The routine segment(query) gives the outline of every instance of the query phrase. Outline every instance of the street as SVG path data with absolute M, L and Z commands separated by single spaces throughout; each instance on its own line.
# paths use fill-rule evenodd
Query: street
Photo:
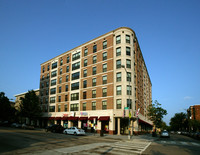
M 102 154 L 114 155 L 127 154 L 152 154 L 156 155 L 171 154 L 182 154 L 180 155 L 188 154 L 197 155 L 200 151 L 200 142 L 185 136 L 172 134 L 170 138 L 166 138 L 152 137 L 151 135 L 147 135 L 133 136 L 131 140 L 127 140 L 127 136 L 107 135 L 100 137 L 99 134 L 95 134 L 88 133 L 84 136 L 67 135 L 55 133 L 46 132 L 43 130 L 27 130 L 12 128 L 6 128 L 0 127 L 0 154 L 8 155 L 13 154 L 38 154 L 42 155 L 57 154 Z

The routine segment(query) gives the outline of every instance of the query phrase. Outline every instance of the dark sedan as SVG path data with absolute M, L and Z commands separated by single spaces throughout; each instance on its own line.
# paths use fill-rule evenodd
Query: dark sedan
M 54 125 L 51 125 L 47 127 L 46 127 L 45 131 L 48 132 L 49 131 L 55 133 L 63 133 L 64 128 L 60 125 L 56 124 L 52 124 Z

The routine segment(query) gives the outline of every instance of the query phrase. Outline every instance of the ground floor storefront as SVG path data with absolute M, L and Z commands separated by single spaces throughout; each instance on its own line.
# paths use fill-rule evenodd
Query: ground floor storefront
M 75 112 L 66 114 L 58 115 L 52 115 L 48 117 L 44 117 L 41 119 L 42 123 L 39 123 L 44 127 L 53 124 L 59 124 L 63 126 L 65 128 L 73 127 L 73 126 L 84 129 L 87 132 L 95 132 L 99 133 L 101 132 L 110 134 L 125 135 L 129 134 L 130 131 L 130 135 L 144 133 L 153 131 L 152 130 L 152 125 L 148 122 L 138 117 L 138 118 L 133 117 L 129 119 L 129 117 L 117 117 L 113 116 L 111 112 L 103 113 L 92 113 L 84 112 L 74 113 Z

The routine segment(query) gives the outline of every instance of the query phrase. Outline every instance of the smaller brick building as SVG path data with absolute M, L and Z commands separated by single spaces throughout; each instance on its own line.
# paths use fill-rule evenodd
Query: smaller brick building
M 188 113 L 189 119 L 194 120 L 199 120 L 200 122 L 200 105 L 193 105 L 195 106 L 190 106 L 188 110 L 187 109 Z

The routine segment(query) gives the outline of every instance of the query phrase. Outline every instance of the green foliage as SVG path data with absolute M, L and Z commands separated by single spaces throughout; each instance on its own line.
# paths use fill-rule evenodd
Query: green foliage
M 186 130 L 188 125 L 187 114 L 182 112 L 180 113 L 176 113 L 170 120 L 170 124 L 171 130 L 176 131 L 181 131 Z
M 15 108 L 13 106 L 12 108 L 9 100 L 7 97 L 6 97 L 4 92 L 0 92 L 0 120 L 3 121 L 12 121 L 10 120 L 14 119 L 15 112 Z
M 198 131 L 199 133 L 200 129 L 200 121 L 198 120 L 189 120 L 188 123 L 191 130 L 195 132 Z
M 36 118 L 41 116 L 42 114 L 41 108 L 39 103 L 39 99 L 38 97 L 33 90 L 29 91 L 27 92 L 29 93 L 26 93 L 24 98 L 22 98 L 22 101 L 20 105 L 19 114 L 22 117 L 26 117 L 30 119 L 31 120 L 35 120 Z
M 161 104 L 157 102 L 159 101 L 155 100 L 154 104 L 150 105 L 148 109 L 148 116 L 149 116 L 151 121 L 153 122 L 156 127 L 161 128 L 162 126 L 162 121 L 163 123 L 162 119 L 164 115 L 167 115 L 167 111 L 161 107 Z

